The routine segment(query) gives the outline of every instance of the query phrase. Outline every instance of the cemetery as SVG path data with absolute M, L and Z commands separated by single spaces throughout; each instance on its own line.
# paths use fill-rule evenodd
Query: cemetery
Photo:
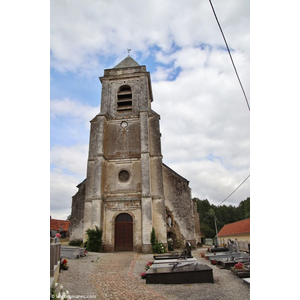
M 250 291 L 249 287 L 250 281 L 250 256 L 247 252 L 243 258 L 231 257 L 223 258 L 215 258 L 216 265 L 213 259 L 206 259 L 206 256 L 212 254 L 217 257 L 219 253 L 211 252 L 211 247 L 205 246 L 193 248 L 187 243 L 184 249 L 177 249 L 173 252 L 168 252 L 161 254 L 146 254 L 127 251 L 111 253 L 97 252 L 83 252 L 85 256 L 80 255 L 85 248 L 61 245 L 57 239 L 50 244 L 51 248 L 56 247 L 56 267 L 57 277 L 51 281 L 52 288 L 56 282 L 73 295 L 97 295 L 95 299 L 116 299 L 118 294 L 123 295 L 125 285 L 128 299 L 133 299 L 138 293 L 145 294 L 144 299 L 163 299 L 182 299 L 182 297 L 196 295 L 200 292 L 204 295 L 210 295 L 211 299 L 216 298 L 229 299 L 224 296 L 230 290 L 235 293 L 235 299 L 249 299 Z M 229 247 L 227 253 L 238 253 L 243 251 Z M 80 284 L 73 278 L 81 278 Z M 63 263 L 65 259 L 67 263 L 66 270 Z M 96 278 L 96 281 L 91 281 L 91 278 Z M 104 297 L 101 291 L 105 292 Z M 150 287 L 145 290 L 145 286 Z

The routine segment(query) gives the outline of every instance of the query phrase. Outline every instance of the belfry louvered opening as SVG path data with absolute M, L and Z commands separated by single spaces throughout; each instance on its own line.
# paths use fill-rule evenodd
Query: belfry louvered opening
M 132 91 L 129 85 L 124 85 L 120 87 L 118 92 L 117 107 L 117 111 L 121 113 L 127 112 L 131 112 L 132 110 Z

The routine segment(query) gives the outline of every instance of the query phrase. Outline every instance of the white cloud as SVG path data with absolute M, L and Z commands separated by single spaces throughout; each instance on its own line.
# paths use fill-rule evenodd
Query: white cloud
M 68 216 L 71 212 L 72 197 L 78 190 L 76 186 L 80 183 L 80 178 L 73 175 L 69 175 L 64 173 L 59 169 L 55 169 L 51 172 L 50 176 L 51 202 L 50 200 L 51 208 L 51 214 L 52 218 L 59 218 Z
M 161 115 L 162 148 L 164 163 L 189 180 L 193 197 L 206 198 L 216 205 L 232 192 L 249 174 L 249 112 L 221 35 L 208 1 L 174 1 L 168 0 L 138 1 L 130 0 L 84 1 L 75 0 L 71 2 L 54 0 L 51 3 L 51 66 L 62 72 L 98 72 L 104 68 L 113 67 L 106 62 L 114 59 L 115 65 L 125 58 L 127 47 L 132 49 L 131 55 L 140 63 L 151 55 L 156 59 L 155 71 L 151 74 L 154 99 L 151 108 Z M 59 203 L 59 198 L 67 198 L 71 204 L 71 197 L 76 191 L 76 185 L 84 178 L 86 170 L 87 152 L 86 137 L 89 133 L 90 121 L 100 109 L 66 98 L 51 101 L 51 120 L 54 125 L 50 134 L 56 138 L 56 130 L 60 130 L 59 135 L 74 140 L 67 146 L 63 146 L 59 143 L 53 143 L 51 153 L 51 163 L 55 166 L 52 175 L 59 179 L 52 184 L 54 203 Z M 232 51 L 232 55 L 249 100 L 249 0 L 214 0 L 214 6 L 228 43 Z M 226 203 L 237 203 L 249 196 L 249 179 Z
M 217 204 L 239 185 L 249 174 L 250 139 L 250 115 L 243 95 L 229 61 L 227 52 L 206 48 L 202 49 L 187 47 L 172 54 L 173 64 L 183 70 L 174 81 L 167 81 L 153 82 L 154 101 L 151 108 L 161 115 L 162 148 L 165 163 L 190 181 L 193 196 L 204 197 Z M 240 195 L 237 191 L 231 199 L 236 204 L 249 196 L 249 188 L 245 183 Z M 244 74 L 248 74 L 244 56 L 237 52 L 237 63 L 245 66 Z
M 89 105 L 86 105 L 66 98 L 62 100 L 51 100 L 51 117 L 54 118 L 57 116 L 65 116 L 74 117 L 79 119 L 87 123 L 88 122 L 96 115 L 100 112 L 98 107 L 93 107 Z
M 51 195 L 50 193 L 51 212 L 53 218 L 66 218 L 71 212 L 72 197 L 78 190 L 76 186 L 86 177 L 86 170 L 88 150 L 88 145 L 74 145 L 69 147 L 56 145 L 51 149 L 50 158 L 52 169 L 50 175 L 50 185 Z
M 223 40 L 208 1 L 201 2 L 194 0 L 187 2 L 183 0 L 172 1 L 168 0 L 139 1 L 129 0 L 121 2 L 117 0 L 103 1 L 91 1 L 75 0 L 71 2 L 52 0 L 51 5 L 51 52 L 52 66 L 61 71 L 75 71 L 87 69 L 99 68 L 99 64 L 105 65 L 105 57 L 116 55 L 118 62 L 122 59 L 127 48 L 131 48 L 133 56 L 138 52 L 149 54 L 149 47 L 157 46 L 165 52 L 169 52 L 175 43 L 178 47 L 192 47 L 205 43 L 215 46 L 224 44 Z M 245 52 L 249 54 L 249 1 L 232 0 L 226 1 L 214 1 L 215 11 L 220 15 L 219 19 L 231 48 Z M 97 57 L 103 55 L 103 60 L 98 61 Z
M 88 145 L 84 144 L 84 145 L 77 144 L 68 147 L 66 146 L 54 145 L 51 150 L 50 157 L 51 164 L 57 166 L 62 170 L 66 170 L 71 173 L 79 175 L 81 177 L 85 176 L 86 172 L 87 161 L 88 153 Z

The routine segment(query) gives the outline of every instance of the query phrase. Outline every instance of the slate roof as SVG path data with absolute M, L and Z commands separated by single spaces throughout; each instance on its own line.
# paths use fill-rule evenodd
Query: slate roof
M 224 236 L 237 235 L 246 234 L 250 234 L 250 219 L 251 218 L 247 219 L 224 225 L 217 235 L 220 237 Z
M 120 68 L 135 67 L 140 66 L 132 57 L 128 55 L 127 57 L 114 67 L 114 69 L 116 68 Z
M 51 219 L 50 220 L 50 230 L 63 231 L 68 231 L 69 225 L 70 225 L 70 221 L 63 220 Z

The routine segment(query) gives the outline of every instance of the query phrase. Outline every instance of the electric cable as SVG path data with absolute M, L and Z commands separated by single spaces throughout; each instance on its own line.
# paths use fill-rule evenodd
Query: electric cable
M 238 189 L 250 176 L 249 174 L 246 179 L 243 180 L 243 181 L 231 194 L 221 202 L 218 206 L 219 206 L 224 202 L 237 190 L 238 190 Z
M 209 0 L 210 4 L 216 20 L 217 22 L 222 35 L 225 43 L 233 66 L 238 80 L 245 98 L 249 111 L 250 111 L 250 106 L 247 97 L 240 79 L 236 68 L 228 45 L 224 34 L 218 19 L 216 14 L 212 3 L 211 0 Z

